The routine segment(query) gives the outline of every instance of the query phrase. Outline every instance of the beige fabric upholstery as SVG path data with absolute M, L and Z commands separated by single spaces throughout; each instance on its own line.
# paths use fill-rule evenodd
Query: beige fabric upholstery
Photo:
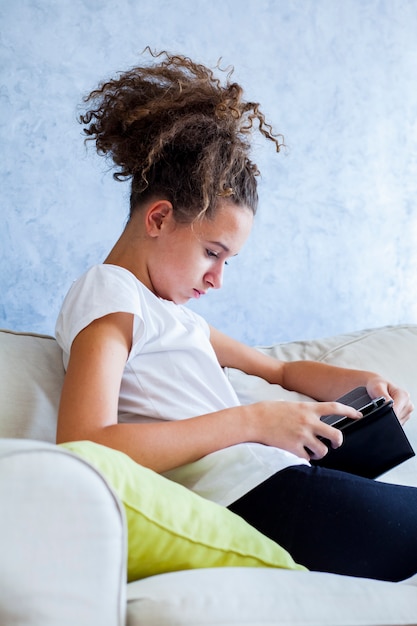
M 132 626 L 210 626 L 216 625 L 223 626 L 359 626 L 408 625 L 417 623 L 417 587 L 410 584 L 397 584 L 319 573 L 291 572 L 280 570 L 238 568 L 231 570 L 195 570 L 190 577 L 190 572 L 176 572 L 130 584 L 128 590 L 127 625 Z
M 121 626 L 125 623 L 126 596 L 126 557 L 124 513 L 118 501 L 101 476 L 90 466 L 78 458 L 52 444 L 26 440 L 0 439 L 0 623 L 4 626 L 93 626 Z
M 121 626 L 125 620 L 126 603 L 124 593 L 128 594 L 126 621 L 127 626 L 222 626 L 231 625 L 260 626 L 284 624 L 300 626 L 371 626 L 417 624 L 417 587 L 410 582 L 396 584 L 324 574 L 262 569 L 210 569 L 165 574 L 125 585 L 124 558 L 125 527 L 120 504 L 102 478 L 90 466 L 52 445 L 55 438 L 56 416 L 63 375 L 60 349 L 52 338 L 4 331 L 0 333 L 0 439 L 0 449 L 0 624 L 10 626 Z M 322 360 L 329 363 L 375 370 L 408 389 L 417 406 L 417 325 L 403 325 L 314 340 L 260 348 L 278 358 Z M 295 399 L 299 396 L 236 370 L 228 370 L 228 374 L 242 401 L 249 402 L 260 398 Z M 382 479 L 417 485 L 417 461 L 414 457 L 386 475 Z M 417 451 L 417 420 L 416 416 L 406 426 L 406 432 Z
M 55 443 L 56 429 L 56 417 L 64 372 L 60 347 L 53 338 L 29 333 L 14 333 L 10 331 L 0 331 L 0 393 L 1 403 L 0 426 L 0 437 L 12 437 L 34 439 Z

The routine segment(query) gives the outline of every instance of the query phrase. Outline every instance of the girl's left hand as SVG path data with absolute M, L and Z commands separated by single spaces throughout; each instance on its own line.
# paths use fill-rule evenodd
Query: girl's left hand
M 414 407 L 410 400 L 410 396 L 408 392 L 379 377 L 375 377 L 370 380 L 366 386 L 367 391 L 371 398 L 375 398 L 383 396 L 388 400 L 393 399 L 393 408 L 401 424 L 404 425 L 409 418 L 414 409 Z

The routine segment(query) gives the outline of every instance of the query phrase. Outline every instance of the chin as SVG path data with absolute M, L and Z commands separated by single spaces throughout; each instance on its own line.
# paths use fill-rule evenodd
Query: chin
M 192 300 L 192 297 L 178 294 L 174 295 L 171 295 L 169 299 L 174 303 L 178 305 L 182 305 L 185 304 L 191 300 Z
M 189 300 L 187 299 L 182 298 L 179 296 L 174 296 L 171 294 L 167 293 L 165 294 L 159 294 L 159 297 L 164 300 L 167 301 L 171 302 L 177 305 L 179 304 L 183 304 Z

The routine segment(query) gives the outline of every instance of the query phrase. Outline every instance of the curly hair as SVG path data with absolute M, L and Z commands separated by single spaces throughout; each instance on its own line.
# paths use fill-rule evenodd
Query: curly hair
M 229 199 L 236 204 L 247 205 L 255 214 L 258 202 L 256 177 L 260 174 L 257 167 L 250 159 L 250 136 L 255 124 L 262 135 L 275 143 L 277 152 L 283 144 L 283 135 L 275 135 L 256 103 L 243 101 L 243 89 L 235 82 L 230 82 L 232 71 L 228 73 L 224 86 L 212 70 L 181 55 L 171 55 L 166 52 L 154 53 L 147 47 L 147 51 L 160 61 L 147 66 L 136 67 L 100 85 L 83 100 L 91 106 L 80 118 L 87 140 L 94 140 L 98 153 L 110 157 L 118 168 L 114 176 L 118 180 L 131 179 L 130 214 L 145 200 L 158 194 L 172 203 L 177 221 L 186 223 L 203 216 L 209 217 L 214 215 L 220 197 Z

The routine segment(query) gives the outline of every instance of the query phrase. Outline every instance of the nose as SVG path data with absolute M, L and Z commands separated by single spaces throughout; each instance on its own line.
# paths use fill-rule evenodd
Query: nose
M 207 272 L 204 278 L 207 285 L 211 288 L 216 289 L 221 289 L 223 282 L 223 275 L 224 267 L 222 263 L 213 268 L 208 272 Z

